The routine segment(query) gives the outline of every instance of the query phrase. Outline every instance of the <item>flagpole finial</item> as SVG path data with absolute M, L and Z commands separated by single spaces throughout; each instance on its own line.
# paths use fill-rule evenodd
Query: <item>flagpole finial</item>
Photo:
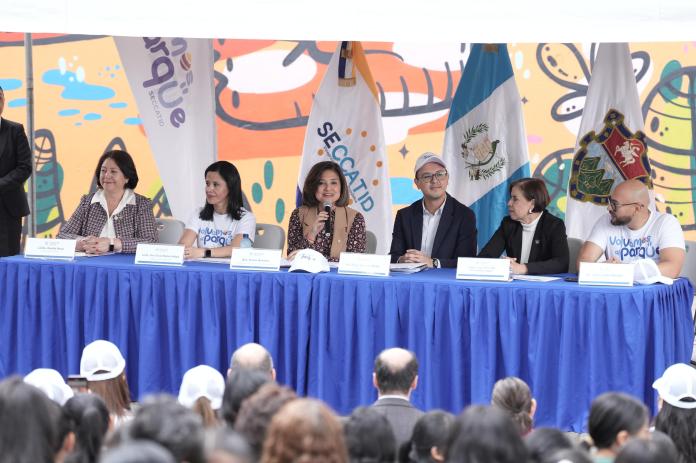
M 497 53 L 498 51 L 499 45 L 497 44 L 483 44 L 483 50 L 487 52 Z

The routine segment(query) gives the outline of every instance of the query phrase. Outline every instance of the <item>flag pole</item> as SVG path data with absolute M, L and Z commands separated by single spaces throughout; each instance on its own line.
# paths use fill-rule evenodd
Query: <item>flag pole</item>
M 31 149 L 32 172 L 28 184 L 28 188 L 30 208 L 30 216 L 26 218 L 29 220 L 27 228 L 28 236 L 33 237 L 36 235 L 36 188 L 35 183 L 36 163 L 34 153 L 34 94 L 33 71 L 33 58 L 32 37 L 32 33 L 24 33 L 25 64 L 26 96 L 26 128 L 29 145 Z

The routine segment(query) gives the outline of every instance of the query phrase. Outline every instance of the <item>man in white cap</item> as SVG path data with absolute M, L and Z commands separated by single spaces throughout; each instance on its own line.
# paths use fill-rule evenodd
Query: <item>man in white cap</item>
M 446 165 L 442 159 L 434 153 L 426 152 L 417 159 L 414 170 L 414 184 L 423 193 L 423 198 L 398 211 L 395 220 L 390 254 L 392 262 L 413 263 L 422 263 L 430 267 L 456 267 L 458 257 L 476 257 L 477 240 L 476 217 L 472 210 L 446 193 L 448 182 L 448 174 Z

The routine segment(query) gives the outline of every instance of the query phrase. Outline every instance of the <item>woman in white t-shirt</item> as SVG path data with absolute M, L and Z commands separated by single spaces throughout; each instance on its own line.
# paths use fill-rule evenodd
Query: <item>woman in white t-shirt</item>
M 195 212 L 187 223 L 186 228 L 179 242 L 186 247 L 184 254 L 186 258 L 218 257 L 227 257 L 231 255 L 232 249 L 239 246 L 244 234 L 248 235 L 250 240 L 254 240 L 256 220 L 253 214 L 243 208 L 240 176 L 238 171 L 234 165 L 226 161 L 217 161 L 209 166 L 205 171 L 206 193 L 206 205 Z

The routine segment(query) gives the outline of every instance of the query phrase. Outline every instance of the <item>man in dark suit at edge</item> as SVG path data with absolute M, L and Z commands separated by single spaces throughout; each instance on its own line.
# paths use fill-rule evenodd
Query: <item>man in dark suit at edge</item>
M 423 198 L 398 211 L 396 216 L 390 253 L 392 262 L 413 263 L 423 263 L 432 268 L 447 267 L 457 267 L 457 257 L 476 257 L 477 241 L 476 218 L 472 210 L 446 193 L 448 182 L 448 174 L 446 164 L 437 154 L 426 152 L 417 159 L 414 170 L 414 181 L 416 186 L 423 194 Z
M 23 217 L 29 214 L 29 206 L 24 188 L 24 183 L 30 176 L 32 171 L 31 152 L 25 132 L 22 125 L 0 117 L 0 251 L 0 257 L 18 254 L 20 250 L 20 243 Z M 5 100 L 4 90 L 0 86 L 0 116 L 4 110 Z
M 424 413 L 410 403 L 411 392 L 417 387 L 418 379 L 418 362 L 414 353 L 400 348 L 390 348 L 381 352 L 375 360 L 373 376 L 373 383 L 378 391 L 378 399 L 371 407 L 383 414 L 389 422 L 393 430 L 397 443 L 397 449 L 410 440 L 415 424 Z

